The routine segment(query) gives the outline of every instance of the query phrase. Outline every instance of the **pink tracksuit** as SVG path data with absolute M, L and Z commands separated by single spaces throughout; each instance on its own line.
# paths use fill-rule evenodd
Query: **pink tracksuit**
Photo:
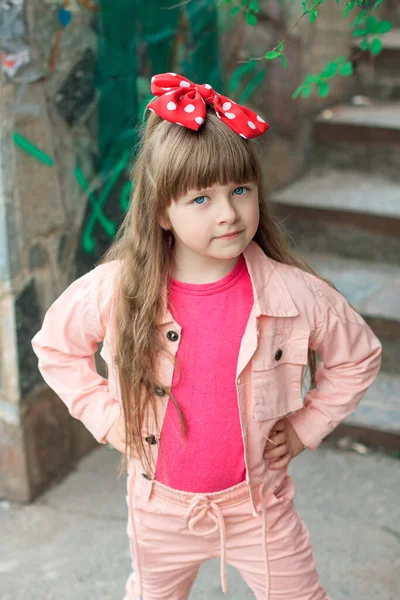
M 237 566 L 258 600 L 327 600 L 327 596 L 319 582 L 308 533 L 293 504 L 294 486 L 286 468 L 276 471 L 267 468 L 264 456 L 266 440 L 278 419 L 287 416 L 305 446 L 314 450 L 336 426 L 353 411 L 380 369 L 381 344 L 364 321 L 338 292 L 319 279 L 294 267 L 278 263 L 267 257 L 254 241 L 243 252 L 252 285 L 254 302 L 240 347 L 236 376 L 237 400 L 243 438 L 246 480 L 231 488 L 210 494 L 198 494 L 174 490 L 154 480 L 154 473 L 145 472 L 137 457 L 130 458 L 127 497 L 129 512 L 128 533 L 131 541 L 134 572 L 126 585 L 126 600 L 184 600 L 188 595 L 200 564 L 207 558 L 220 555 L 222 584 L 225 591 L 225 562 Z M 120 395 L 113 357 L 113 280 L 120 266 L 117 261 L 100 266 L 71 284 L 46 313 L 43 325 L 32 341 L 43 377 L 67 405 L 72 416 L 81 420 L 99 442 L 104 442 L 106 434 L 121 412 Z M 159 327 L 170 353 L 176 356 L 182 329 L 169 312 L 165 293 L 165 311 Z M 301 385 L 309 348 L 316 350 L 322 358 L 316 373 L 317 386 L 302 398 Z M 155 465 L 159 444 L 152 414 L 142 429 Z M 173 363 L 161 354 L 158 364 L 159 381 L 169 387 L 173 376 Z M 94 355 L 100 341 L 104 343 L 101 353 L 109 368 L 108 381 L 96 373 Z M 163 423 L 169 398 L 157 387 L 159 423 Z

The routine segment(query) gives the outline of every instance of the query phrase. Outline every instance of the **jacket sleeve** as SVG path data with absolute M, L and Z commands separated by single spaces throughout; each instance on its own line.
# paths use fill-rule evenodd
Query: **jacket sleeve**
M 39 360 L 38 367 L 45 381 L 56 393 L 66 405 L 71 415 L 82 422 L 98 442 L 105 443 L 105 436 L 120 413 L 120 403 L 109 394 L 107 380 L 97 373 L 94 356 L 97 350 L 97 344 L 104 339 L 105 328 L 102 322 L 100 295 L 100 274 L 107 268 L 107 264 L 98 267 L 72 283 L 50 307 L 45 315 L 41 330 L 32 339 L 32 347 Z
M 308 345 L 319 354 L 322 360 L 316 371 L 316 388 L 307 392 L 301 409 L 287 417 L 305 446 L 311 449 L 317 448 L 325 437 L 343 420 L 354 411 L 369 387 L 376 378 L 380 368 L 382 347 L 378 339 L 363 319 L 349 304 L 341 294 L 324 281 L 313 278 L 313 292 L 316 302 L 315 308 L 316 324 Z

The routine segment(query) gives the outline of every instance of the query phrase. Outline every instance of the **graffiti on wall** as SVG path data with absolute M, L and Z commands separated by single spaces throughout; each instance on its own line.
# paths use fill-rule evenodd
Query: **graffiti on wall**
M 208 82 L 218 89 L 222 87 L 216 3 L 212 0 L 201 0 L 172 7 L 165 1 L 151 0 L 145 3 L 135 0 L 125 0 L 117 11 L 110 0 L 100 0 L 100 10 L 98 14 L 97 31 L 99 43 L 96 70 L 96 81 L 98 93 L 98 137 L 99 155 L 98 172 L 101 183 L 91 188 L 77 167 L 75 174 L 82 188 L 86 190 L 88 201 L 82 231 L 79 263 L 85 262 L 85 268 L 102 254 L 110 243 L 128 206 L 132 187 L 129 174 L 146 105 L 152 97 L 150 91 L 150 78 L 156 73 L 170 71 L 182 72 L 191 80 Z
M 86 153 L 85 157 L 78 153 L 74 175 L 87 202 L 81 232 L 81 243 L 75 255 L 79 274 L 86 272 L 104 252 L 113 238 L 128 207 L 132 186 L 130 171 L 146 106 L 151 98 L 150 79 L 156 73 L 171 71 L 180 72 L 193 81 L 206 82 L 244 104 L 263 79 L 265 72 L 255 61 L 239 65 L 226 81 L 222 80 L 219 42 L 221 25 L 216 0 L 199 0 L 195 2 L 170 4 L 165 0 L 149 0 L 145 4 L 139 0 L 122 0 L 117 11 L 112 0 L 64 0 L 58 5 L 49 55 L 48 73 L 54 70 L 59 52 L 60 37 L 67 26 L 73 29 L 77 7 L 81 10 L 90 9 L 92 17 L 92 28 L 97 40 L 97 48 L 88 47 L 80 52 L 73 66 L 60 83 L 52 100 L 58 112 L 70 129 L 74 129 L 83 121 L 97 141 Z M 23 149 L 51 167 L 54 163 L 52 157 L 44 156 L 43 152 L 15 133 L 14 141 Z M 9 0 L 9 4 L 21 8 L 24 0 Z M 23 17 L 22 11 L 13 14 Z M 7 0 L 0 0 L 0 7 Z M 86 168 L 89 161 L 92 168 Z

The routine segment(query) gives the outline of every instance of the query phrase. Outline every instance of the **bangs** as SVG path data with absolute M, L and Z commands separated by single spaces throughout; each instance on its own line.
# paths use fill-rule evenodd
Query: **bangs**
M 198 132 L 189 129 L 163 120 L 160 126 L 162 138 L 158 148 L 156 185 L 158 198 L 164 206 L 168 206 L 172 201 L 194 189 L 203 189 L 217 185 L 226 185 L 233 183 L 260 182 L 260 170 L 257 149 L 254 141 L 243 139 L 218 118 L 213 109 L 208 109 L 205 122 Z

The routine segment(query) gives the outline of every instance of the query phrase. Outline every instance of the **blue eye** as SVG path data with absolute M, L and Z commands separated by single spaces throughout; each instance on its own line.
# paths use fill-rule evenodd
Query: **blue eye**
M 239 187 L 235 189 L 234 192 L 235 193 L 238 195 L 242 195 L 246 192 L 245 191 L 249 189 L 250 188 L 244 187 Z
M 202 197 L 195 198 L 193 201 L 193 203 L 195 203 L 199 205 L 205 204 L 204 203 L 204 199 L 208 198 L 206 197 L 208 196 L 200 196 Z M 198 202 L 199 201 L 201 202 Z

